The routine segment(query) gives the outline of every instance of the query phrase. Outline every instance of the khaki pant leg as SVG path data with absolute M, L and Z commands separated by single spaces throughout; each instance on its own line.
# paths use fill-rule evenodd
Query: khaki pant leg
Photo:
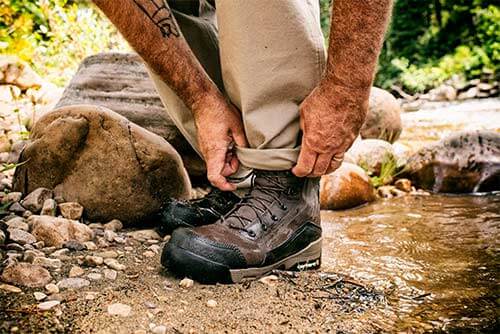
M 234 104 L 241 110 L 245 129 L 250 148 L 237 148 L 237 156 L 245 167 L 267 170 L 289 170 L 296 162 L 300 148 L 299 107 L 302 100 L 314 89 L 321 77 L 325 66 L 326 58 L 323 35 L 320 28 L 319 5 L 317 0 L 216 0 L 222 75 L 226 92 Z

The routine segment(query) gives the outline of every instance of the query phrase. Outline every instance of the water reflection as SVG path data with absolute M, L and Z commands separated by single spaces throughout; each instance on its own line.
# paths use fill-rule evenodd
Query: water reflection
M 382 291 L 387 295 L 387 303 L 369 311 L 369 318 L 376 328 L 414 332 L 459 329 L 493 330 L 497 325 L 499 296 L 498 282 L 499 262 L 500 195 L 489 196 L 451 197 L 446 196 L 408 197 L 377 202 L 369 206 L 342 212 L 323 212 L 324 245 L 323 258 L 323 269 L 345 274 Z

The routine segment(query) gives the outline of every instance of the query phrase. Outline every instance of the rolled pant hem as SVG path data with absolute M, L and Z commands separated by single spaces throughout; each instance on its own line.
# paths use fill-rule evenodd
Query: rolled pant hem
M 252 169 L 275 171 L 284 170 L 290 170 L 296 163 L 299 155 L 300 147 L 294 148 L 266 149 L 243 148 L 237 147 L 236 150 L 236 154 L 241 164 L 246 167 Z

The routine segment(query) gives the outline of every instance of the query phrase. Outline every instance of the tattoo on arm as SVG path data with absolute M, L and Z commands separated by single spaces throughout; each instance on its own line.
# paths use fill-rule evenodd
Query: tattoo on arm
M 176 23 L 171 11 L 166 4 L 165 0 L 133 0 L 134 2 L 145 14 L 159 29 L 162 33 L 163 37 L 168 38 L 172 36 L 176 37 L 180 37 L 180 32 L 179 28 Z

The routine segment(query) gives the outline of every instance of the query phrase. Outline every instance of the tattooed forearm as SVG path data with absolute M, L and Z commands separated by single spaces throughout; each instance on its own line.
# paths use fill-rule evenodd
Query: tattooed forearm
M 172 36 L 179 37 L 180 35 L 179 27 L 177 25 L 174 19 L 171 11 L 166 4 L 164 0 L 133 0 L 134 2 L 148 17 L 160 30 L 163 37 L 167 38 Z

